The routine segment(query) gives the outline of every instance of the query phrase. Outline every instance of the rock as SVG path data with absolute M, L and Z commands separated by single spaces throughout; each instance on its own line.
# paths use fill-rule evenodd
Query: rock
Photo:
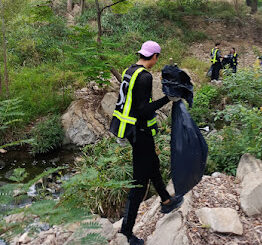
M 4 240 L 0 239 L 0 245 L 7 245 L 7 244 Z
M 168 186 L 167 184 L 166 189 L 171 196 L 175 194 L 174 186 L 172 181 L 171 179 L 168 183 Z
M 180 213 L 178 212 L 171 213 L 166 215 L 158 221 L 155 232 L 154 232 L 152 236 L 149 237 L 148 240 L 147 244 L 150 245 L 183 245 L 175 240 L 180 233 L 180 230 L 182 226 L 182 217 Z M 189 243 L 185 243 L 183 244 L 187 244 Z
M 85 223 L 94 222 L 99 223 L 97 224 L 101 225 L 101 228 L 95 229 L 83 228 L 80 234 L 77 230 L 79 227 L 80 229 L 80 223 L 77 223 L 64 227 L 68 230 L 74 232 L 66 242 L 64 245 L 68 245 L 73 243 L 74 244 L 76 245 L 81 244 L 81 238 L 85 237 L 88 234 L 93 233 L 97 233 L 104 237 L 105 239 L 109 241 L 112 240 L 115 235 L 116 235 L 117 231 L 114 230 L 113 225 L 108 219 L 97 217 L 99 218 L 94 218 L 93 220 L 87 219 L 89 220 L 84 221 Z
M 62 122 L 65 132 L 65 137 L 64 144 L 68 143 L 70 142 L 79 146 L 87 145 L 88 144 L 95 143 L 97 139 L 106 134 L 106 127 L 105 129 L 106 122 L 104 118 L 95 110 L 98 108 L 93 108 L 88 100 L 81 99 L 76 101 L 72 102 L 67 111 L 62 117 Z
M 201 223 L 204 225 L 210 226 L 211 229 L 216 232 L 223 233 L 231 233 L 239 235 L 243 235 L 243 227 L 241 223 L 238 215 L 236 211 L 230 208 L 209 208 L 205 207 L 200 209 L 196 210 L 196 214 L 198 217 Z
M 262 171 L 262 161 L 258 159 L 257 159 L 250 154 L 248 153 L 247 153 L 242 156 L 238 165 L 236 176 L 238 178 L 242 181 L 245 176 L 250 173 L 259 172 L 257 171 Z
M 156 245 L 154 244 L 163 245 L 183 245 L 190 244 L 187 237 L 183 219 L 191 209 L 192 192 L 188 192 L 184 197 L 184 202 L 179 211 L 174 211 L 164 216 L 157 222 L 155 231 L 153 233 L 148 239 L 148 245 Z M 144 224 L 149 223 L 152 218 L 152 213 L 150 216 L 149 214 L 152 210 L 157 209 L 154 213 L 159 211 L 158 207 L 159 207 L 160 198 L 158 197 L 152 205 L 152 207 L 148 213 L 144 215 Z M 167 188 L 172 195 L 172 189 L 174 193 L 174 190 L 172 181 L 170 181 Z M 143 224 L 139 225 L 142 227 Z M 147 221 L 146 219 L 147 216 Z
M 32 230 L 30 229 L 37 230 L 39 233 L 43 231 L 48 231 L 50 229 L 50 225 L 48 223 L 36 222 L 35 220 L 35 222 L 31 224 L 27 227 L 27 231 Z
M 127 240 L 126 236 L 122 235 L 124 234 L 118 233 L 116 234 L 116 238 L 112 240 L 109 244 L 112 245 L 129 245 L 128 241 Z
M 46 239 L 42 244 L 43 245 L 56 245 L 57 244 L 56 239 L 56 234 L 51 234 L 49 235 L 48 235 Z
M 154 196 L 150 199 L 154 200 L 152 204 L 150 209 L 146 212 L 143 215 L 139 222 L 140 223 L 135 224 L 134 229 L 133 228 L 134 233 L 135 233 L 142 229 L 146 223 L 152 219 L 159 210 L 161 200 L 159 196 Z
M 81 224 L 78 222 L 74 223 L 69 223 L 69 224 L 65 226 L 65 229 L 71 232 L 75 232 L 78 228 L 79 229 Z
M 82 88 L 80 91 L 84 93 L 87 93 L 88 92 L 88 88 L 84 87 L 86 88 Z
M 214 174 L 213 172 L 211 176 L 215 178 L 224 177 L 225 177 L 225 174 L 218 172 L 214 172 Z
M 9 216 L 4 217 L 4 221 L 5 220 L 7 224 L 12 223 L 21 222 L 23 221 L 25 217 L 23 212 L 21 212 L 21 213 L 9 215 Z
M 258 214 L 262 214 L 262 171 L 259 171 L 254 173 L 252 172 L 246 175 L 243 180 L 241 186 L 242 184 L 242 189 L 240 193 L 240 205 L 243 211 L 249 216 L 255 215 Z
M 102 108 L 105 114 L 111 117 L 112 117 L 118 97 L 117 93 L 113 92 L 110 92 L 106 94 L 102 100 L 101 103 Z
M 1 148 L 0 151 L 0 153 L 4 154 L 7 153 L 7 150 Z
M 35 184 L 33 184 L 33 185 L 29 187 L 27 194 L 29 197 L 33 197 L 37 196 L 37 193 Z
M 4 168 L 5 166 L 5 162 L 1 160 L 0 161 L 0 170 Z
M 108 240 L 113 240 L 111 239 L 115 236 L 116 232 L 114 230 L 113 225 L 109 220 L 105 218 L 101 218 L 99 222 L 98 222 L 101 226 L 99 233 Z
M 19 245 L 22 244 L 26 244 L 30 242 L 31 240 L 32 239 L 28 236 L 28 232 L 24 233 L 19 239 L 18 242 Z
M 118 232 L 119 231 L 120 231 L 122 225 L 123 219 L 124 218 L 121 219 L 113 224 L 113 226 L 114 230 Z

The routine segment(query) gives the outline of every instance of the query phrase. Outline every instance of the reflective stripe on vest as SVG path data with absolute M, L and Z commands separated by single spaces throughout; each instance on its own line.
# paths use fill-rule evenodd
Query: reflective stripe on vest
M 218 50 L 218 49 L 213 48 L 211 52 L 212 55 L 211 62 L 214 64 L 219 61 L 216 59 L 217 57 L 216 58 Z
M 130 81 L 129 84 L 127 95 L 123 111 L 123 113 L 116 111 L 113 113 L 118 114 L 117 118 L 120 120 L 120 124 L 118 132 L 118 137 L 123 139 L 125 131 L 126 127 L 126 124 L 129 123 L 130 119 L 137 119 L 129 117 L 130 109 L 131 111 L 132 99 L 132 92 L 135 82 L 136 79 L 139 73 L 146 69 L 144 68 L 140 68 L 136 70 L 132 76 Z M 122 76 L 122 80 L 123 79 L 127 70 L 127 69 L 123 72 Z M 130 123 L 134 125 L 136 123 Z
M 150 127 L 157 123 L 156 117 L 155 117 L 152 119 L 147 121 L 147 127 Z
M 234 53 L 233 58 L 233 65 L 237 66 L 235 65 L 237 65 L 236 61 L 237 53 Z
M 125 116 L 118 111 L 116 110 L 114 110 L 113 116 L 117 117 L 119 120 L 124 122 L 127 123 L 134 125 L 135 125 L 135 124 L 137 120 L 136 118 L 132 117 Z

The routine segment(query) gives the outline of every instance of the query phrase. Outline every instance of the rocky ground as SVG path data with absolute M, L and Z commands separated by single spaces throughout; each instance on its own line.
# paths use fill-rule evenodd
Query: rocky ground
M 187 235 L 192 244 L 228 244 L 258 244 L 262 244 L 262 217 L 261 215 L 249 217 L 242 211 L 240 204 L 240 195 L 241 189 L 239 180 L 232 176 L 220 175 L 216 177 L 207 176 L 192 190 L 192 210 L 187 214 L 186 219 Z M 243 227 L 243 235 L 236 235 L 230 234 L 226 235 L 212 232 L 210 227 L 201 225 L 195 211 L 203 207 L 214 208 L 229 208 L 236 210 Z
M 181 208 L 165 215 L 160 213 L 160 199 L 157 195 L 152 197 L 141 204 L 134 231 L 137 236 L 144 239 L 146 245 L 236 245 L 244 244 L 247 245 L 257 245 L 262 244 L 262 161 L 255 158 L 248 154 L 242 156 L 239 164 L 236 177 L 225 175 L 221 173 L 215 173 L 210 176 L 204 176 L 201 182 L 185 195 L 185 200 Z M 40 222 L 39 218 L 32 216 L 33 222 L 22 232 L 7 242 L 12 245 L 21 245 L 25 244 L 30 245 L 58 245 L 81 244 L 79 238 L 91 232 L 99 233 L 107 239 L 109 245 L 128 245 L 126 238 L 118 232 L 121 226 L 122 219 L 113 224 L 107 219 L 96 216 L 91 220 L 89 219 L 82 222 L 95 222 L 101 225 L 100 229 L 95 229 L 84 228 L 79 234 L 80 222 L 66 225 L 56 226 L 50 226 L 49 224 Z M 22 222 L 26 218 L 22 212 L 18 214 L 13 214 L 4 218 L 7 223 L 12 224 Z M 174 191 L 171 181 L 167 188 L 171 195 Z M 8 244 L 2 240 L 0 235 L 0 245 Z M 32 235 L 32 231 L 32 227 L 35 232 Z

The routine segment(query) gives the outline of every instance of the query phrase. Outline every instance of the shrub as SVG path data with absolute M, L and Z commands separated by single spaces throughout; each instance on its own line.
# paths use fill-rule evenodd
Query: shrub
M 57 115 L 53 115 L 46 118 L 42 121 L 36 124 L 36 125 L 31 131 L 31 135 L 34 137 L 35 141 L 33 145 L 32 146 L 32 153 L 34 154 L 41 153 L 45 153 L 58 147 L 61 146 L 64 136 L 64 132 L 61 124 L 60 117 Z
M 190 113 L 192 117 L 199 126 L 203 126 L 213 122 L 213 117 L 212 112 L 216 111 L 215 110 L 215 106 L 219 101 L 220 99 L 220 95 L 217 88 L 213 86 L 209 85 L 205 85 L 197 91 L 195 96 L 194 99 L 193 107 L 190 109 Z
M 232 105 L 227 107 L 222 111 L 217 113 L 215 120 L 219 119 L 223 119 L 227 124 L 224 128 L 208 138 L 209 148 L 209 160 L 214 163 L 211 165 L 213 170 L 226 172 L 231 174 L 235 174 L 238 163 L 241 156 L 245 153 L 251 153 L 256 157 L 262 159 L 262 151 L 261 147 L 262 143 L 262 113 L 259 109 L 255 108 L 251 109 L 240 105 Z M 209 167 L 209 171 L 211 170 Z
M 251 70 L 239 70 L 236 74 L 232 74 L 224 77 L 222 90 L 225 95 L 232 100 L 232 102 L 242 103 L 246 103 L 250 105 L 251 106 L 260 107 L 262 104 L 262 72 L 258 73 Z

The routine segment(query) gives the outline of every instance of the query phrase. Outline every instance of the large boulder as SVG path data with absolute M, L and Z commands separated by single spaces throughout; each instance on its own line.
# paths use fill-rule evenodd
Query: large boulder
M 108 244 L 113 245 L 129 245 L 128 241 L 127 240 L 126 236 L 122 235 L 124 234 L 119 233 L 117 234 L 116 235 L 115 239 L 114 239 Z
M 183 220 L 181 213 L 177 212 L 170 212 L 172 213 L 166 215 L 161 219 L 157 222 L 156 229 L 152 236 L 148 238 L 148 240 L 147 244 L 150 245 L 182 245 L 189 244 L 189 242 L 185 234 L 182 234 Z
M 254 173 L 260 171 L 262 171 L 262 161 L 247 153 L 241 157 L 237 170 L 236 177 L 240 179 L 241 180 L 243 180 L 246 175 L 250 173 Z
M 241 180 L 241 186 L 242 188 L 240 192 L 240 205 L 244 212 L 249 216 L 258 214 L 262 214 L 262 197 L 261 199 L 262 193 L 262 161 L 247 153 L 242 156 L 239 163 L 237 170 L 237 175 L 236 173 L 237 178 Z
M 241 223 L 238 215 L 236 211 L 230 208 L 209 208 L 205 207 L 200 209 L 196 210 L 196 214 L 203 225 L 210 226 L 211 229 L 216 232 L 223 233 L 231 233 L 239 235 L 243 235 L 243 227 Z
M 83 99 L 79 99 L 71 103 L 66 113 L 62 117 L 62 122 L 65 132 L 66 140 L 65 138 L 65 143 L 72 143 L 77 145 L 82 146 L 96 142 L 96 140 L 107 133 L 107 128 L 108 122 L 105 117 L 100 114 L 97 109 L 91 106 L 88 100 Z
M 185 245 L 190 244 L 186 234 L 185 222 L 185 218 L 188 213 L 192 208 L 191 204 L 192 196 L 192 192 L 188 192 L 184 197 L 184 202 L 181 207 L 177 210 L 165 215 L 157 221 L 156 225 L 155 230 L 152 235 L 148 237 L 147 244 L 152 245 L 158 244 L 159 245 Z M 144 224 L 144 226 L 150 226 L 151 220 L 154 220 L 154 216 L 156 216 L 159 211 L 159 202 L 161 198 L 157 197 L 151 206 L 152 208 L 148 212 L 144 214 L 140 222 Z M 172 188 L 172 183 L 170 182 L 167 188 L 171 194 Z M 134 227 L 137 228 L 142 227 L 142 224 L 138 224 Z M 135 229 L 136 233 L 138 229 Z
M 101 102 L 102 110 L 103 108 L 104 113 L 110 117 L 111 118 L 114 111 L 115 107 L 118 97 L 117 93 L 115 92 L 109 92 L 108 94 L 107 92 Z
M 241 207 L 245 213 L 249 216 L 250 216 L 258 214 L 262 214 L 262 171 L 258 171 L 256 172 L 252 172 L 246 175 L 242 183 L 241 182 L 242 188 L 240 195 L 240 203 Z
M 81 238 L 84 238 L 88 234 L 95 233 L 102 236 L 104 238 L 108 241 L 111 241 L 115 236 L 117 232 L 114 230 L 113 225 L 108 219 L 98 217 L 96 218 L 91 220 L 87 220 L 86 222 L 87 224 L 91 222 L 92 223 L 94 222 L 101 226 L 100 227 L 100 228 L 95 229 L 85 228 L 83 227 L 80 233 L 77 229 L 76 229 L 69 239 L 64 243 L 64 245 L 68 245 L 74 243 L 72 244 L 78 245 L 82 244 L 81 242 Z M 78 224 L 76 227 L 80 227 Z M 96 243 L 99 244 L 101 243 Z

